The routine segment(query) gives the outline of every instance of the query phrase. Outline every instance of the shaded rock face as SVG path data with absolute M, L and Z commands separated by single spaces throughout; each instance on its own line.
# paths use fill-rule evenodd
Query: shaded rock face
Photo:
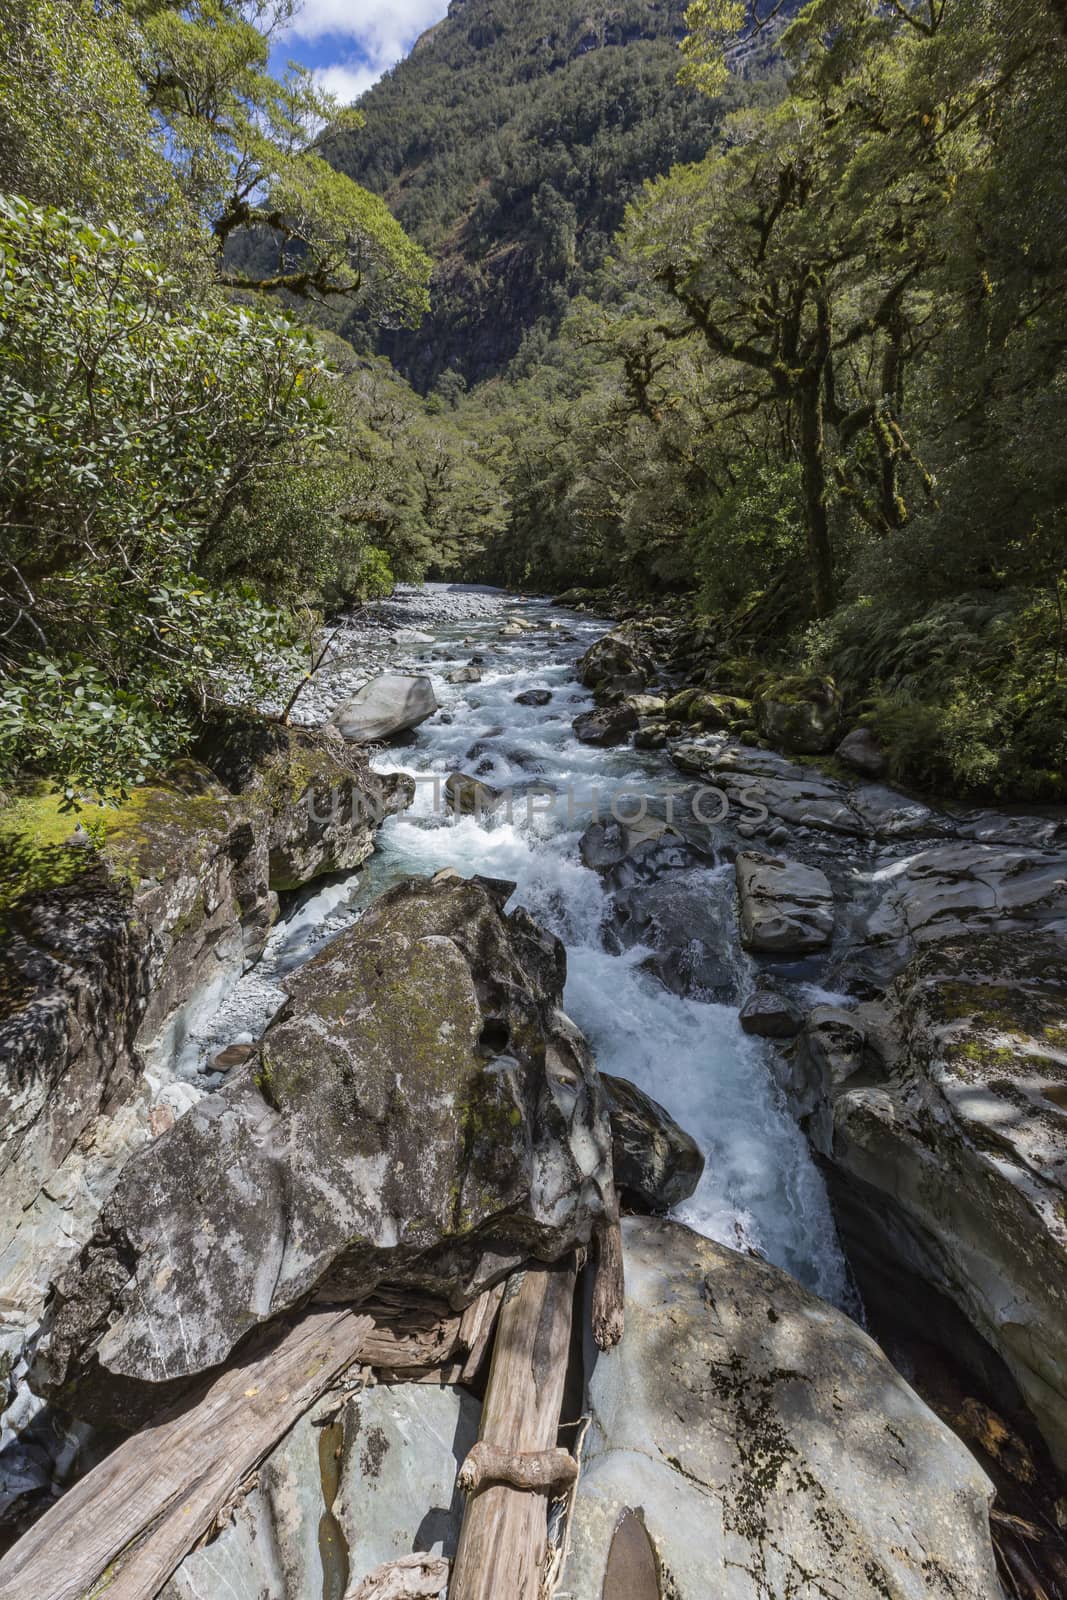
M 925 1600 L 934 1593 L 960 1600 L 999 1600 L 1001 1593 L 988 1531 L 991 1485 L 963 1445 L 936 1419 L 855 1323 L 802 1290 L 788 1275 L 666 1222 L 632 1218 L 623 1221 L 628 1319 L 622 1344 L 596 1361 L 588 1397 L 594 1423 L 586 1439 L 571 1531 L 571 1553 L 560 1588 L 578 1600 L 602 1600 L 612 1544 L 627 1512 L 639 1508 L 663 1595 L 676 1600 L 825 1600 L 829 1594 L 857 1600 Z
M 781 1039 L 794 1037 L 800 1031 L 801 1019 L 796 1010 L 785 997 L 768 990 L 759 990 L 746 1001 L 740 1012 L 740 1025 L 745 1032 L 762 1038 Z
M 654 1212 L 665 1212 L 689 1198 L 698 1186 L 706 1161 L 696 1143 L 660 1104 L 627 1080 L 603 1073 L 601 1079 L 606 1093 L 612 1136 L 613 1166 L 616 1184 L 631 1201 Z
M 872 1229 L 883 1254 L 951 1299 L 1009 1368 L 1061 1468 L 1067 1464 L 1067 1059 L 1067 973 L 1062 944 L 1044 936 L 955 939 L 931 947 L 915 958 L 882 1000 L 861 1007 L 850 1018 L 854 1034 L 827 1048 L 825 1019 L 816 1019 L 807 1059 L 828 1114 L 812 1123 L 841 1188 L 843 1225 L 858 1262 L 869 1260 Z M 877 1271 L 864 1289 L 878 1295 Z
M 489 814 L 501 800 L 501 791 L 468 774 L 457 772 L 449 775 L 445 785 L 445 794 L 450 808 L 460 814 Z
M 86 1419 L 140 1421 L 157 1409 L 163 1392 L 224 1360 L 249 1330 L 314 1293 L 326 1301 L 356 1302 L 382 1280 L 416 1285 L 462 1307 L 487 1285 L 531 1255 L 551 1260 L 589 1239 L 611 1180 L 611 1138 L 600 1082 L 583 1038 L 559 1008 L 565 974 L 564 949 L 520 911 L 507 919 L 500 910 L 511 886 L 441 875 L 399 884 L 297 975 L 288 1008 L 265 1036 L 258 1063 L 195 1107 L 125 1168 L 95 1237 L 57 1288 L 49 1332 L 39 1349 L 34 1385 Z
M 577 663 L 579 681 L 587 688 L 597 691 L 611 691 L 617 688 L 623 692 L 642 693 L 655 674 L 655 660 L 648 643 L 632 625 L 624 624 L 598 639 Z
M 791 677 L 779 680 L 764 687 L 756 697 L 755 712 L 757 727 L 763 736 L 785 751 L 800 754 L 815 754 L 829 750 L 834 744 L 841 717 L 841 697 L 831 679 Z
M 883 749 L 870 729 L 858 728 L 850 732 L 837 746 L 835 754 L 839 761 L 868 777 L 879 778 L 885 773 L 886 759 Z
M 454 1556 L 464 1504 L 455 1487 L 455 1474 L 477 1437 L 480 1407 L 474 1397 L 463 1390 L 408 1384 L 376 1387 L 350 1398 L 330 1423 L 317 1427 L 307 1414 L 258 1468 L 256 1485 L 238 1502 L 218 1536 L 189 1554 L 161 1592 L 159 1600 L 259 1600 L 342 1595 L 379 1566 L 416 1550 Z
M 639 945 L 650 947 L 651 953 L 643 963 L 673 994 L 725 1003 L 736 998 L 737 977 L 728 957 L 730 934 L 722 904 L 710 895 L 705 871 L 673 870 L 651 881 L 638 881 L 618 890 L 614 897 L 614 918 L 607 932 L 608 942 L 624 950 Z
M 429 677 L 387 673 L 375 678 L 334 711 L 331 722 L 348 742 L 355 744 L 375 743 L 417 727 L 437 711 L 438 706 Z
M 553 698 L 551 690 L 546 689 L 530 689 L 515 696 L 515 703 L 528 707 L 543 707 L 548 705 Z
M 638 727 L 638 715 L 629 704 L 620 704 L 604 707 L 581 714 L 573 722 L 573 732 L 580 742 L 595 746 L 606 747 L 626 742 L 632 731 Z
M 834 923 L 834 897 L 829 881 L 818 868 L 756 852 L 744 852 L 737 856 L 735 866 L 739 898 L 740 937 L 745 950 L 784 955 L 802 954 L 826 948 L 832 938 Z

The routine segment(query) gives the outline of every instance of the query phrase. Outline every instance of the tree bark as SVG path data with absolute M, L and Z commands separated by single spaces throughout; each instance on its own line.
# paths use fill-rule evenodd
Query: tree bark
M 801 459 L 807 546 L 811 572 L 813 605 L 817 617 L 826 617 L 834 607 L 834 579 L 827 504 L 828 488 L 825 465 L 825 434 L 823 412 L 823 389 L 821 372 L 817 372 L 802 388 L 799 399 Z
M 481 1443 L 517 1455 L 548 1451 L 555 1447 L 568 1358 L 576 1272 L 574 1258 L 551 1266 L 535 1265 L 510 1280 L 499 1315 L 489 1382 L 482 1413 Z M 547 1555 L 547 1519 L 550 1491 L 489 1483 L 472 1493 L 467 1505 L 449 1593 L 453 1600 L 537 1600 Z
M 107 1575 L 107 1600 L 142 1600 L 155 1595 L 260 1461 L 340 1374 L 358 1360 L 373 1325 L 369 1317 L 337 1310 L 315 1312 L 257 1345 L 255 1354 L 247 1354 L 213 1378 L 194 1402 L 124 1442 L 48 1511 L 0 1562 L 0 1600 L 79 1600 Z

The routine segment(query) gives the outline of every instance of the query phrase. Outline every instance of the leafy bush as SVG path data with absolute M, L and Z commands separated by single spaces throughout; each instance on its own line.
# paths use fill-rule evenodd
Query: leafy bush
M 749 456 L 724 494 L 710 500 L 692 535 L 692 559 L 703 605 L 710 611 L 731 610 L 756 591 L 764 589 L 777 575 L 803 555 L 804 537 L 799 466 L 795 463 L 783 464 L 765 457 Z
M 868 598 L 844 610 L 810 635 L 811 656 L 831 671 L 888 749 L 891 775 L 899 781 L 940 792 L 1007 801 L 1046 801 L 1067 799 L 1067 649 L 1060 598 L 1055 594 L 1018 591 L 994 596 L 967 595 L 910 615 Z
M 248 584 L 210 585 L 202 579 L 202 555 L 233 508 L 287 463 L 311 458 L 330 430 L 322 386 L 323 364 L 314 339 L 284 318 L 208 302 L 190 305 L 180 286 L 156 267 L 138 238 L 12 197 L 0 197 L 0 514 L 4 555 L 0 579 L 0 662 L 6 675 L 0 719 L 0 754 L 6 766 L 45 771 L 69 787 L 82 783 L 123 788 L 183 746 L 190 715 L 219 693 L 219 674 L 235 667 L 255 673 L 284 638 L 283 622 Z

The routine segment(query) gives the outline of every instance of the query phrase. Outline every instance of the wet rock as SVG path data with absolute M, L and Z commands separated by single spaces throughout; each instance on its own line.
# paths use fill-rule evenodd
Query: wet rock
M 834 924 L 834 896 L 827 877 L 817 868 L 757 852 L 743 852 L 737 856 L 735 866 L 739 898 L 740 936 L 745 950 L 782 955 L 797 955 L 823 949 L 831 942 Z
M 597 690 L 608 684 L 630 683 L 632 687 L 626 692 L 640 693 L 655 674 L 655 663 L 653 655 L 647 644 L 633 624 L 624 623 L 595 642 L 577 664 L 578 680 L 587 688 Z
M 856 728 L 846 735 L 836 748 L 835 755 L 839 761 L 868 777 L 879 778 L 884 774 L 886 767 L 885 753 L 872 731 L 865 728 Z
M 679 830 L 662 820 L 649 816 L 627 823 L 615 821 L 592 823 L 579 840 L 579 851 L 583 863 L 594 870 L 609 875 L 612 886 L 618 889 L 625 888 L 637 882 L 648 882 L 673 869 L 692 866 L 701 859 L 701 855 Z
M 627 742 L 630 734 L 638 725 L 638 717 L 629 705 L 623 704 L 602 707 L 575 717 L 572 725 L 575 736 L 583 743 L 605 747 Z
M 654 721 L 639 726 L 633 737 L 634 749 L 656 750 L 665 748 L 668 742 L 669 734 L 669 725 L 659 721 Z
M 839 1215 L 866 1293 L 878 1298 L 887 1261 L 921 1279 L 952 1301 L 1011 1372 L 1060 1466 L 1067 1465 L 1067 1070 L 1067 963 L 1063 941 L 1047 934 L 978 935 L 951 936 L 916 955 L 882 1000 L 863 1005 L 851 1020 L 869 1041 L 861 1074 L 854 1069 L 855 1054 L 828 1058 L 822 1086 L 832 1108 L 826 1148 L 837 1176 Z
M 799 1014 L 785 997 L 772 991 L 761 990 L 750 996 L 741 1009 L 739 1016 L 741 1027 L 746 1033 L 769 1039 L 784 1039 L 793 1037 L 799 1032 L 801 1021 Z
M 453 670 L 447 674 L 446 681 L 450 684 L 457 685 L 479 683 L 483 680 L 480 668 L 473 664 L 468 666 Z
M 833 748 L 841 717 L 841 697 L 832 679 L 796 676 L 779 679 L 763 687 L 755 699 L 756 724 L 760 733 L 777 746 L 790 753 L 816 754 Z
M 660 1104 L 627 1080 L 602 1073 L 610 1117 L 615 1181 L 631 1201 L 653 1212 L 665 1212 L 689 1198 L 698 1186 L 706 1161 L 695 1141 L 686 1133 Z
M 619 947 L 648 946 L 652 952 L 643 963 L 672 992 L 681 996 L 727 1003 L 736 997 L 737 979 L 726 953 L 731 949 L 726 908 L 710 891 L 707 873 L 699 868 L 658 873 L 651 881 L 637 881 L 614 895 L 611 932 Z
M 387 673 L 374 679 L 334 711 L 331 721 L 349 743 L 362 744 L 378 742 L 418 726 L 439 709 L 429 677 Z
M 541 707 L 546 706 L 552 701 L 552 691 L 545 689 L 530 689 L 515 696 L 515 703 L 529 707 Z
M 938 1592 L 965 1600 L 997 1600 L 1001 1592 L 987 1525 L 992 1486 L 963 1444 L 925 1407 L 862 1329 L 773 1267 L 727 1250 L 669 1222 L 628 1217 L 623 1223 L 628 1321 L 622 1344 L 597 1360 L 588 1389 L 593 1424 L 586 1438 L 571 1530 L 571 1551 L 560 1588 L 578 1600 L 601 1600 L 612 1541 L 627 1512 L 638 1507 L 664 1593 L 674 1600 L 766 1600 L 769 1595 L 821 1600 L 830 1592 L 856 1600 L 917 1599 Z
M 445 792 L 448 805 L 455 813 L 480 815 L 491 813 L 501 799 L 501 791 L 467 774 L 455 772 L 446 779 Z
M 219 1536 L 190 1553 L 161 1592 L 159 1600 L 263 1600 L 263 1596 L 341 1596 L 379 1566 L 416 1550 L 454 1556 L 464 1505 L 454 1486 L 457 1469 L 477 1438 L 479 1405 L 462 1389 L 406 1384 L 372 1388 L 346 1401 L 333 1421 L 318 1427 L 308 1413 L 259 1467 L 255 1484 L 233 1508 Z
M 56 1289 L 48 1333 L 39 1348 L 34 1385 L 80 1416 L 128 1424 L 149 1417 L 185 1380 L 225 1359 L 247 1332 L 314 1293 L 330 1301 L 355 1302 L 382 1280 L 416 1284 L 459 1307 L 530 1255 L 553 1260 L 590 1236 L 611 1180 L 610 1131 L 588 1046 L 559 1008 L 565 972 L 564 949 L 521 912 L 501 914 L 510 886 L 449 876 L 399 883 L 292 979 L 290 1005 L 265 1036 L 257 1063 L 201 1102 L 127 1165 L 90 1244 Z

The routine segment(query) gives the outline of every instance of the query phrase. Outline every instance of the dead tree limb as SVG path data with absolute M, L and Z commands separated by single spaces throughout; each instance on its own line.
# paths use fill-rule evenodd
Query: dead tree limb
M 27 1600 L 31 1596 L 59 1600 L 79 1600 L 107 1575 L 107 1600 L 142 1600 L 156 1594 L 242 1483 L 294 1423 L 359 1355 L 372 1326 L 371 1318 L 337 1309 L 316 1312 L 260 1341 L 255 1349 L 207 1382 L 197 1398 L 122 1444 L 50 1509 L 0 1561 L 0 1600 Z
M 521 1490 L 547 1490 L 557 1494 L 571 1485 L 578 1476 L 577 1462 L 568 1450 L 558 1447 L 537 1452 L 515 1452 L 483 1441 L 474 1444 L 457 1476 L 457 1484 L 464 1493 L 473 1494 L 487 1483 L 504 1483 Z
M 556 1442 L 568 1358 L 575 1282 L 574 1257 L 552 1266 L 536 1265 L 509 1280 L 499 1315 L 488 1386 L 482 1414 L 481 1443 L 510 1454 L 525 1455 L 553 1450 Z M 549 1489 L 517 1489 L 509 1484 L 483 1483 L 468 1499 L 449 1592 L 451 1600 L 537 1600 L 548 1547 L 547 1521 Z
M 600 1351 L 610 1350 L 621 1341 L 624 1330 L 624 1303 L 625 1293 L 623 1252 L 617 1195 L 610 1215 L 598 1227 L 595 1235 L 597 1251 L 591 1315 L 594 1340 Z

